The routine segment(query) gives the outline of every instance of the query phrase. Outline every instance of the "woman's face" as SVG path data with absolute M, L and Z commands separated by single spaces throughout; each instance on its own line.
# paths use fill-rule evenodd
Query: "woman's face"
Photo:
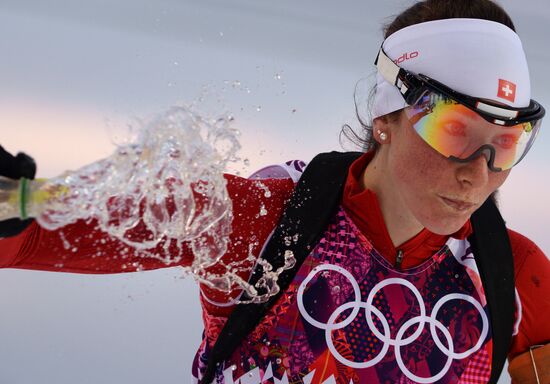
M 424 227 L 435 233 L 442 234 L 452 234 L 461 228 L 471 215 L 506 179 L 510 171 L 490 172 L 485 156 L 480 156 L 467 163 L 460 163 L 447 159 L 429 146 L 415 131 L 402 112 L 398 121 L 387 123 L 386 129 L 391 137 L 388 144 L 382 145 L 381 150 L 387 151 L 388 174 L 395 189 L 396 198 L 402 206 L 404 215 L 410 215 Z

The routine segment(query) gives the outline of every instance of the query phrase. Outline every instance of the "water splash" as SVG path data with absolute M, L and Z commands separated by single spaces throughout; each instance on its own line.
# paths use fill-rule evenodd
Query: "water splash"
M 285 254 L 285 264 L 275 270 L 251 251 L 259 244 L 250 244 L 248 258 L 225 265 L 221 259 L 227 250 L 233 213 L 223 174 L 228 164 L 239 160 L 237 154 L 240 148 L 238 131 L 232 127 L 233 118 L 230 114 L 214 120 L 206 118 L 186 107 L 173 107 L 136 131 L 133 139 L 118 146 L 115 152 L 109 157 L 59 177 L 47 180 L 40 190 L 44 197 L 41 203 L 28 208 L 41 226 L 51 230 L 57 229 L 81 219 L 95 219 L 100 229 L 138 251 L 140 256 L 157 258 L 168 264 L 180 259 L 184 249 L 190 249 L 193 255 L 192 264 L 184 269 L 201 282 L 224 292 L 245 291 L 249 301 L 263 302 L 280 290 L 277 283 L 279 274 L 295 264 L 292 253 Z M 262 277 L 254 287 L 241 277 L 256 264 L 264 271 Z M 223 272 L 213 274 L 207 269 L 213 265 L 225 267 Z M 267 208 L 262 206 L 261 215 L 267 214 Z M 266 186 L 264 196 L 269 197 L 270 193 Z M 164 250 L 163 255 L 158 252 L 159 244 Z

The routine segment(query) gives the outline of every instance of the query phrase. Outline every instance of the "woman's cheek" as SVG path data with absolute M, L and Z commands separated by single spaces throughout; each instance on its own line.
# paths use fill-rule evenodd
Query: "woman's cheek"
M 445 178 L 451 177 L 445 174 L 446 168 L 445 159 L 430 148 L 418 148 L 418 146 L 411 146 L 408 148 L 404 148 L 400 155 L 395 157 L 394 168 L 395 177 L 399 180 L 401 187 L 409 190 L 418 197 L 426 194 L 430 191 Z M 422 142 L 422 146 L 428 146 Z

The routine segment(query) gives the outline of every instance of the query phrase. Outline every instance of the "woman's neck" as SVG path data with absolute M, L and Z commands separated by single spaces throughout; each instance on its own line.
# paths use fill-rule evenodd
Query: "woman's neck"
M 408 209 L 394 185 L 392 177 L 385 170 L 389 169 L 385 155 L 379 151 L 370 162 L 362 174 L 362 186 L 374 192 L 377 196 L 385 223 L 392 242 L 396 248 L 422 231 L 423 227 L 416 219 Z

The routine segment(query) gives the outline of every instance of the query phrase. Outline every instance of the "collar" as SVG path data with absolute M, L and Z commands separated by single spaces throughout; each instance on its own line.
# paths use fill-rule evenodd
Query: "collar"
M 462 240 L 472 233 L 471 221 L 469 219 L 460 230 L 450 235 L 438 235 L 425 228 L 413 237 L 397 247 L 392 242 L 383 218 L 377 196 L 372 190 L 362 188 L 361 179 L 363 172 L 374 156 L 374 150 L 364 154 L 355 161 L 349 169 L 342 200 L 343 207 L 359 229 L 372 243 L 375 249 L 391 263 L 394 264 L 398 250 L 402 251 L 404 255 L 402 266 L 404 269 L 416 266 L 429 258 L 440 249 L 450 237 Z

